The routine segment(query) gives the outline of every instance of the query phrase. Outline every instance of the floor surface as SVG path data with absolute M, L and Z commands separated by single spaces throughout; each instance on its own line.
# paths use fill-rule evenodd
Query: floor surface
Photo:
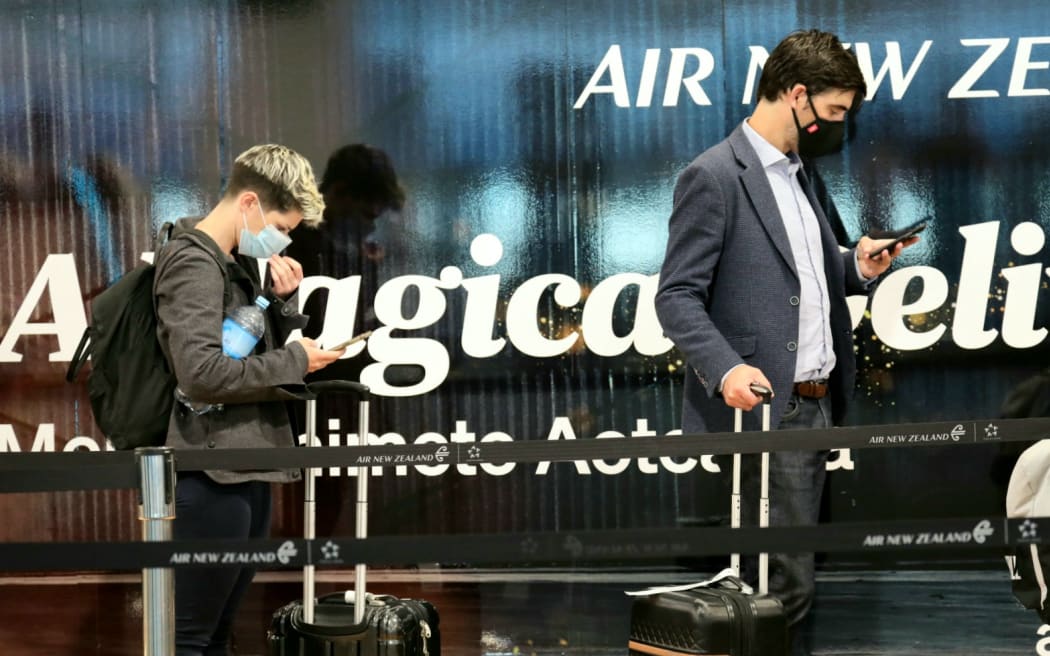
M 607 571 L 426 569 L 373 571 L 369 590 L 427 599 L 436 605 L 441 613 L 442 652 L 447 656 L 625 655 L 631 601 L 622 591 L 688 579 L 682 572 Z M 909 654 L 976 656 L 1008 654 L 1050 656 L 1050 627 L 1042 627 L 1036 615 L 1014 602 L 1005 568 L 1001 571 L 928 571 L 821 573 L 818 578 L 818 600 L 813 612 L 813 654 L 841 656 Z M 130 575 L 0 578 L 0 653 L 4 656 L 71 656 L 142 654 L 141 593 L 137 579 Z M 237 620 L 237 655 L 264 656 L 266 627 L 273 610 L 300 595 L 295 572 L 260 573 Z M 324 571 L 318 584 L 319 594 L 353 586 L 351 573 Z

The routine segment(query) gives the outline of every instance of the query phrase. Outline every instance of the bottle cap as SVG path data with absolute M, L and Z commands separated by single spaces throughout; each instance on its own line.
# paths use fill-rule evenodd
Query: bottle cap
M 256 296 L 255 304 L 264 310 L 268 308 L 271 302 L 263 296 Z

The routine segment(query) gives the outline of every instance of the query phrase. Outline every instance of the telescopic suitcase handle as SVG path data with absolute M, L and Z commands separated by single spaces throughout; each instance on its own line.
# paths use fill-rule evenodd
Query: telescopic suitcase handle
M 741 454 L 735 453 L 733 457 L 733 472 L 731 506 L 731 528 L 739 528 L 741 523 Z M 769 453 L 764 451 L 761 455 L 761 482 L 759 527 L 769 527 Z M 750 383 L 750 390 L 762 399 L 762 431 L 769 431 L 771 422 L 770 416 L 773 393 L 771 389 L 758 383 Z M 768 553 L 760 553 L 759 558 L 759 594 L 768 594 Z M 739 578 L 741 574 L 740 554 L 735 552 L 731 557 L 730 566 Z M 734 427 L 735 432 L 742 432 L 743 414 L 741 410 L 735 408 Z
M 750 390 L 757 396 L 761 397 L 763 404 L 770 404 L 773 394 L 771 389 L 759 383 L 750 383 Z
M 312 446 L 317 437 L 317 399 L 321 396 L 347 394 L 356 395 L 359 400 L 358 440 L 360 445 L 367 445 L 370 390 L 367 386 L 358 382 L 343 380 L 326 380 L 308 383 L 305 388 L 306 411 L 307 447 Z M 304 538 L 312 541 L 316 536 L 315 508 L 316 472 L 315 468 L 307 468 L 304 477 Z M 358 467 L 355 537 L 362 539 L 367 537 L 367 498 L 368 466 Z M 315 573 L 313 564 L 303 568 L 303 621 L 313 624 L 315 604 Z M 359 563 L 355 568 L 355 624 L 363 621 L 365 606 L 365 566 Z
M 352 381 L 342 380 L 324 380 L 308 383 L 306 387 L 307 394 L 315 399 L 323 395 L 338 394 L 354 394 L 362 398 L 367 398 L 370 392 L 369 387 L 361 383 Z

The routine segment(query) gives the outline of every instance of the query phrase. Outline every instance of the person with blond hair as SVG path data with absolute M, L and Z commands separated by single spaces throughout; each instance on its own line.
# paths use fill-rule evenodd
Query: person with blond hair
M 159 343 L 174 373 L 177 384 L 166 444 L 176 449 L 262 448 L 294 446 L 294 438 L 285 402 L 292 398 L 281 386 L 302 384 L 307 373 L 319 370 L 338 359 L 342 351 L 322 350 L 311 338 L 284 343 L 291 331 L 306 324 L 298 310 L 297 289 L 304 276 L 299 262 L 281 254 L 291 241 L 287 234 L 299 225 L 316 226 L 322 221 L 324 205 L 309 161 L 286 146 L 268 144 L 252 147 L 236 158 L 224 196 L 206 217 L 179 219 L 171 239 L 157 255 L 154 288 Z M 246 539 L 267 537 L 270 527 L 271 483 L 299 480 L 299 470 L 239 471 L 212 470 L 180 473 L 176 488 L 175 539 Z M 235 612 L 255 572 L 251 568 L 179 569 L 175 576 L 176 656 L 226 655 Z M 260 295 L 270 300 L 265 312 L 266 331 L 253 352 L 241 360 L 224 354 L 222 339 L 224 317 L 235 308 L 251 304 Z M 260 279 L 259 260 L 265 260 L 269 275 Z

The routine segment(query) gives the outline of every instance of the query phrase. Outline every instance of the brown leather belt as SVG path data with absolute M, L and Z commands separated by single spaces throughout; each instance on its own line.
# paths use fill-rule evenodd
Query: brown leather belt
M 793 383 L 793 393 L 803 398 L 818 399 L 824 398 L 828 392 L 828 384 L 826 380 L 820 381 L 806 381 Z

